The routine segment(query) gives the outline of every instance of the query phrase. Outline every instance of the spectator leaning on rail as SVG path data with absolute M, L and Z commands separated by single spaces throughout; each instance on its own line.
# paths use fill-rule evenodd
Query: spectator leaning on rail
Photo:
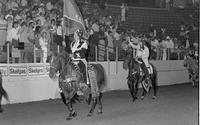
M 145 44 L 143 40 L 141 40 L 138 42 L 140 43 L 135 45 L 131 42 L 129 42 L 129 45 L 133 48 L 135 48 L 137 52 L 136 53 L 136 57 L 138 58 L 138 62 L 141 63 L 141 67 L 144 72 L 145 76 L 143 77 L 146 78 L 148 80 L 150 75 L 149 74 L 148 67 L 149 69 L 149 59 L 148 61 L 149 55 L 149 50 L 147 46 Z
M 72 55 L 72 60 L 76 62 L 77 61 L 78 61 L 78 65 L 80 69 L 82 74 L 83 74 L 83 81 L 84 79 L 83 83 L 89 84 L 89 81 L 87 75 L 87 65 L 86 56 L 86 52 L 88 48 L 88 44 L 86 40 L 86 39 L 83 38 L 83 31 L 82 31 L 79 29 L 75 31 L 74 36 L 74 40 L 71 44 L 71 49 L 72 53 L 71 57 Z

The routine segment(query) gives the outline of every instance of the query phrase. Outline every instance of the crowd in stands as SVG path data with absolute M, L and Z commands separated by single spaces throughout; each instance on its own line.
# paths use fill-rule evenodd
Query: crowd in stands
M 42 52 L 39 52 L 41 58 L 42 57 L 39 62 L 46 62 L 47 55 L 50 48 L 49 46 L 55 43 L 52 41 L 56 41 L 59 45 L 62 41 L 62 29 L 61 25 L 62 19 L 62 11 L 58 9 L 58 8 L 62 9 L 62 5 L 58 2 L 53 1 L 47 1 L 49 2 L 38 0 L 8 0 L 4 2 L 6 3 L 1 2 L 0 11 L 1 9 L 1 15 L 0 24 L 2 25 L 6 25 L 7 32 L 6 33 L 6 43 L 4 44 L 9 44 L 10 46 L 10 56 L 12 55 L 12 59 L 16 57 L 19 57 L 17 61 L 18 62 L 33 62 L 33 45 L 35 45 L 36 50 L 40 50 Z M 14 61 L 16 61 L 15 58 Z
M 63 37 L 62 34 L 63 29 L 62 28 L 62 1 L 48 0 L 8 0 L 4 3 L 0 2 L 1 17 L 0 18 L 0 25 L 6 24 L 7 29 L 6 40 L 5 45 L 10 44 L 10 57 L 14 58 L 18 57 L 16 61 L 22 63 L 33 62 L 33 49 L 37 50 L 36 56 L 40 58 L 35 62 L 46 62 L 49 52 L 53 51 L 54 47 L 58 45 L 62 46 Z M 123 29 L 123 22 L 126 21 L 126 11 L 127 7 L 123 4 L 121 7 L 121 15 L 108 15 L 105 11 L 106 6 L 97 4 L 94 5 L 96 9 L 90 10 L 87 4 L 81 4 L 79 6 L 84 18 L 85 25 L 87 30 L 89 34 L 89 54 L 94 53 L 90 60 L 93 60 L 94 55 L 95 51 L 95 47 L 97 47 L 98 53 L 98 60 L 104 61 L 108 59 L 111 60 L 116 60 L 116 52 L 121 60 L 122 59 L 124 50 L 122 45 L 128 41 L 134 42 L 140 39 L 145 40 L 147 44 L 151 51 L 151 59 L 162 60 L 166 60 L 171 58 L 168 54 L 175 53 L 175 48 L 192 48 L 190 47 L 198 48 L 198 42 L 193 45 L 188 40 L 187 32 L 190 32 L 183 27 L 185 26 L 181 26 L 180 31 L 180 36 L 184 37 L 184 42 L 178 39 L 179 36 L 173 38 L 166 34 L 166 28 L 157 29 L 152 23 L 147 32 L 142 34 L 137 32 L 133 29 Z

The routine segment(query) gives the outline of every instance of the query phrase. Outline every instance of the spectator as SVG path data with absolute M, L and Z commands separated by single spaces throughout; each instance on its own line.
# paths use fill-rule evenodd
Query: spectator
M 14 48 L 18 48 L 19 38 L 20 34 L 19 36 L 19 30 L 20 28 L 17 22 L 13 22 L 13 26 L 11 30 L 11 34 L 12 44 Z
M 125 4 L 123 3 L 122 2 L 121 9 L 121 21 L 124 22 L 126 21 L 126 10 L 127 8 Z
M 57 45 L 61 45 L 63 40 L 62 33 L 63 35 L 62 31 L 62 27 L 61 22 L 58 22 L 56 32 L 57 36 L 56 37 L 56 41 Z
M 94 33 L 98 33 L 99 31 L 99 27 L 98 20 L 96 20 L 92 26 L 92 31 L 93 29 Z
M 1 28 L 0 33 L 1 39 L 0 44 L 0 48 L 3 48 L 1 47 L 5 44 L 6 38 L 7 33 L 6 35 L 6 33 L 7 23 L 5 19 L 4 20 L 5 16 L 6 15 L 1 14 L 0 18 L 0 22 Z
M 46 5 L 47 10 L 50 11 L 53 9 L 53 5 L 51 1 L 49 1 Z
M 166 9 L 169 10 L 170 10 L 170 3 L 169 5 L 170 1 L 171 0 L 165 0 L 166 4 L 164 5 L 166 5 Z
M 170 0 L 169 2 L 169 6 L 170 10 L 172 10 L 174 5 L 174 0 Z
M 107 40 L 108 41 L 107 45 L 108 49 L 107 49 L 109 56 L 109 60 L 114 60 L 114 55 L 113 57 L 114 51 L 114 46 L 113 42 L 114 40 L 113 35 L 111 31 L 108 31 Z
M 28 4 L 27 0 L 21 0 L 21 6 L 23 7 L 27 7 L 28 5 Z
M 48 47 L 47 49 L 48 45 L 48 43 L 47 39 L 48 41 L 47 37 L 47 33 L 45 32 L 43 32 L 39 40 L 39 43 L 41 47 L 42 53 L 42 60 L 40 60 L 44 63 L 46 63 L 47 57 L 47 53 Z

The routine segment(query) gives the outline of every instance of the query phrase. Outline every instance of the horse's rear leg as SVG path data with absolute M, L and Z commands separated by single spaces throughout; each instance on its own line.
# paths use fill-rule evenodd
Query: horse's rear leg
M 92 98 L 92 106 L 87 116 L 90 117 L 91 117 L 93 113 L 97 103 L 97 98 Z
M 98 114 L 102 114 L 104 112 L 102 110 L 103 108 L 101 100 L 102 98 L 102 94 L 101 91 L 97 101 L 99 105 L 98 112 L 97 110 Z
M 152 99 L 156 99 L 157 97 L 157 82 L 154 78 L 154 80 L 152 80 L 152 83 L 154 94 L 152 98 Z
M 1 104 L 2 96 L 0 93 L 0 113 L 4 112 L 3 111 Z

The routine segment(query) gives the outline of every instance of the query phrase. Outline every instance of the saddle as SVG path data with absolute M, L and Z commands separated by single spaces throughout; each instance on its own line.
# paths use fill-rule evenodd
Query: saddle
M 153 74 L 153 69 L 152 65 L 148 65 L 150 66 L 148 67 L 147 68 L 149 72 L 149 74 Z M 141 75 L 143 75 L 143 72 L 141 67 L 139 68 L 140 74 Z

